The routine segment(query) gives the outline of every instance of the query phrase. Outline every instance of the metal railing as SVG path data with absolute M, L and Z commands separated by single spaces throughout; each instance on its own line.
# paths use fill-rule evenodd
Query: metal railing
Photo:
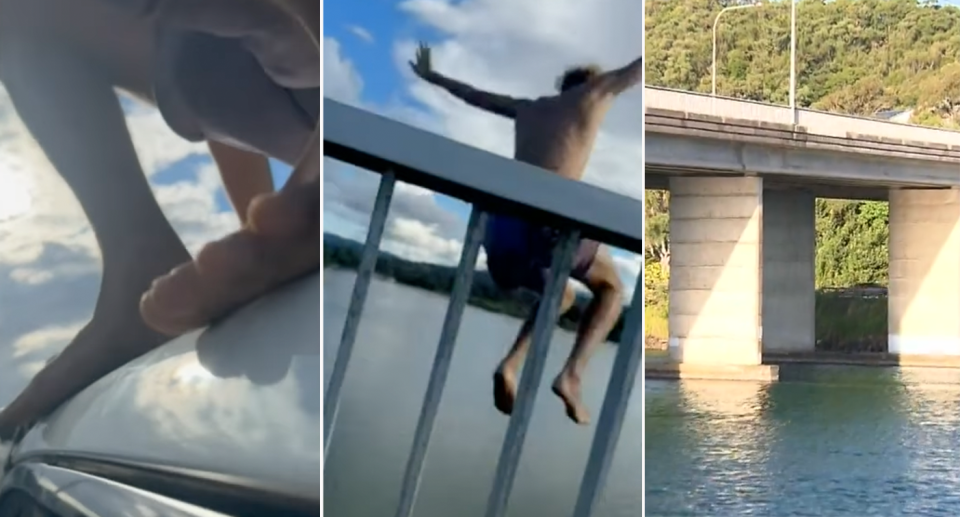
M 486 511 L 487 517 L 499 517 L 505 515 L 542 375 L 565 284 L 568 279 L 574 251 L 581 235 L 639 253 L 642 249 L 642 202 L 552 174 L 535 167 L 499 156 L 325 98 L 324 105 L 324 155 L 381 174 L 381 180 L 339 348 L 325 396 L 324 417 L 324 457 L 329 451 L 343 386 L 379 248 L 395 184 L 398 179 L 473 203 L 457 272 L 401 488 L 396 517 L 411 517 L 463 313 L 466 306 L 484 231 L 487 210 L 518 216 L 564 230 L 555 251 L 550 274 L 535 320 L 531 350 L 523 366 L 516 405 L 509 421 Z M 642 356 L 642 286 L 638 278 L 596 429 L 573 515 L 579 517 L 591 515 L 600 497 L 612 459 Z
M 949 128 L 939 128 L 857 115 L 823 111 L 810 108 L 797 109 L 795 121 L 793 110 L 787 106 L 764 102 L 720 96 L 713 97 L 708 93 L 686 91 L 654 86 L 644 86 L 644 109 L 657 109 L 678 111 L 729 118 L 750 120 L 806 127 L 810 134 L 844 137 L 850 134 L 866 135 L 920 143 L 953 146 L 960 146 L 960 131 Z

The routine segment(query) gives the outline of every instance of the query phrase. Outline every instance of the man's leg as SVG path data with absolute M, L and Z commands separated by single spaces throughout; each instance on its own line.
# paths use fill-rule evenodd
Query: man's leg
M 503 413 L 508 415 L 512 413 L 517 391 L 517 375 L 525 358 L 531 342 L 533 329 L 540 303 L 538 300 L 531 308 L 531 312 L 523 323 L 511 348 L 499 365 L 494 375 L 494 399 L 496 408 Z M 559 314 L 563 315 L 571 308 L 575 301 L 576 295 L 573 286 L 568 282 L 565 288 L 561 302 Z
M 211 155 L 219 169 L 224 189 L 239 218 L 241 225 L 247 225 L 249 210 L 253 200 L 262 195 L 274 192 L 274 185 L 270 165 L 267 158 L 261 154 L 237 148 L 213 141 L 209 141 L 208 145 Z
M 174 335 L 204 326 L 274 288 L 320 267 L 321 226 L 319 145 L 316 145 L 316 166 L 311 177 L 291 178 L 280 192 L 260 196 L 251 203 L 248 226 L 239 231 L 204 247 L 194 261 L 183 264 L 157 280 L 141 300 L 141 314 L 148 325 L 161 332 Z M 190 33 L 175 50 L 174 68 L 166 72 L 176 78 L 179 95 L 206 135 L 236 143 L 289 163 L 298 159 L 310 141 L 313 125 L 319 117 L 319 90 L 291 91 L 278 86 L 239 42 Z
M 95 232 L 103 256 L 103 277 L 93 318 L 66 348 L 35 376 L 23 393 L 0 413 L 0 438 L 8 438 L 18 426 L 26 425 L 48 413 L 66 399 L 117 367 L 162 343 L 166 338 L 144 326 L 137 311 L 139 296 L 154 277 L 190 256 L 162 213 L 144 176 L 128 132 L 120 105 L 110 82 L 55 45 L 24 40 L 15 48 L 0 49 L 0 57 L 6 61 L 3 80 L 19 115 L 80 202 Z
M 622 311 L 623 287 L 609 251 L 601 246 L 583 279 L 593 294 L 593 298 L 582 319 L 572 351 L 563 369 L 554 381 L 552 389 L 564 402 L 568 416 L 578 424 L 589 424 L 589 414 L 581 399 L 580 391 L 582 374 L 590 357 L 599 344 L 603 342 L 616 323 Z

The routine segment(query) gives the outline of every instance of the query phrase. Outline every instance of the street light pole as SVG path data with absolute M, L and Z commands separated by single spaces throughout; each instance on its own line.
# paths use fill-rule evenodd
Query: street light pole
M 798 0 L 791 0 L 791 19 L 790 42 L 790 72 L 789 101 L 792 114 L 793 125 L 797 123 L 796 88 L 796 47 L 797 43 L 796 24 L 796 8 Z
M 715 18 L 713 25 L 712 38 L 713 42 L 712 57 L 712 96 L 716 97 L 717 83 L 717 76 L 716 72 L 717 62 L 717 29 L 719 20 L 724 13 L 729 11 L 754 7 L 762 5 L 758 2 L 751 4 L 744 4 L 725 7 L 719 11 Z

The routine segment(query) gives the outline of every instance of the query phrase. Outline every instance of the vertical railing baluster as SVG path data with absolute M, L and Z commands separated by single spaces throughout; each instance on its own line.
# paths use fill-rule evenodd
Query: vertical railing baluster
M 579 231 L 567 230 L 562 233 L 562 238 L 554 250 L 550 276 L 541 299 L 534 325 L 531 349 L 525 362 L 518 390 L 517 401 L 510 419 L 498 463 L 493 487 L 488 500 L 486 517 L 501 517 L 505 514 L 509 498 L 514 482 L 526 433 L 532 416 L 536 393 L 542 377 L 553 331 L 557 323 L 559 308 L 569 276 L 573 255 L 579 241 Z
M 331 435 L 339 409 L 340 395 L 356 338 L 368 290 L 374 271 L 381 241 L 397 177 L 391 170 L 382 174 L 373 211 L 371 215 L 367 237 L 364 246 L 339 347 L 324 400 L 324 458 L 326 458 L 329 448 Z
M 461 321 L 470 293 L 476 264 L 485 229 L 486 214 L 474 205 L 471 212 L 453 288 L 422 407 L 404 477 L 396 517 L 411 517 L 414 508 L 432 432 L 446 382 Z
M 591 448 L 573 515 L 577 517 L 589 517 L 595 509 L 611 465 L 636 377 L 643 355 L 643 282 L 641 274 L 637 280 L 630 307 L 625 318 L 625 323 L 618 348 Z

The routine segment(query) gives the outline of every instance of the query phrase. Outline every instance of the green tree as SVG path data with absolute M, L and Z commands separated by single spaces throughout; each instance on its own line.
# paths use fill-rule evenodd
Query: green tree
M 645 226 L 644 230 L 645 248 L 645 260 L 654 260 L 666 271 L 669 267 L 669 193 L 661 190 L 647 190 L 645 194 L 644 206 L 645 212 Z

